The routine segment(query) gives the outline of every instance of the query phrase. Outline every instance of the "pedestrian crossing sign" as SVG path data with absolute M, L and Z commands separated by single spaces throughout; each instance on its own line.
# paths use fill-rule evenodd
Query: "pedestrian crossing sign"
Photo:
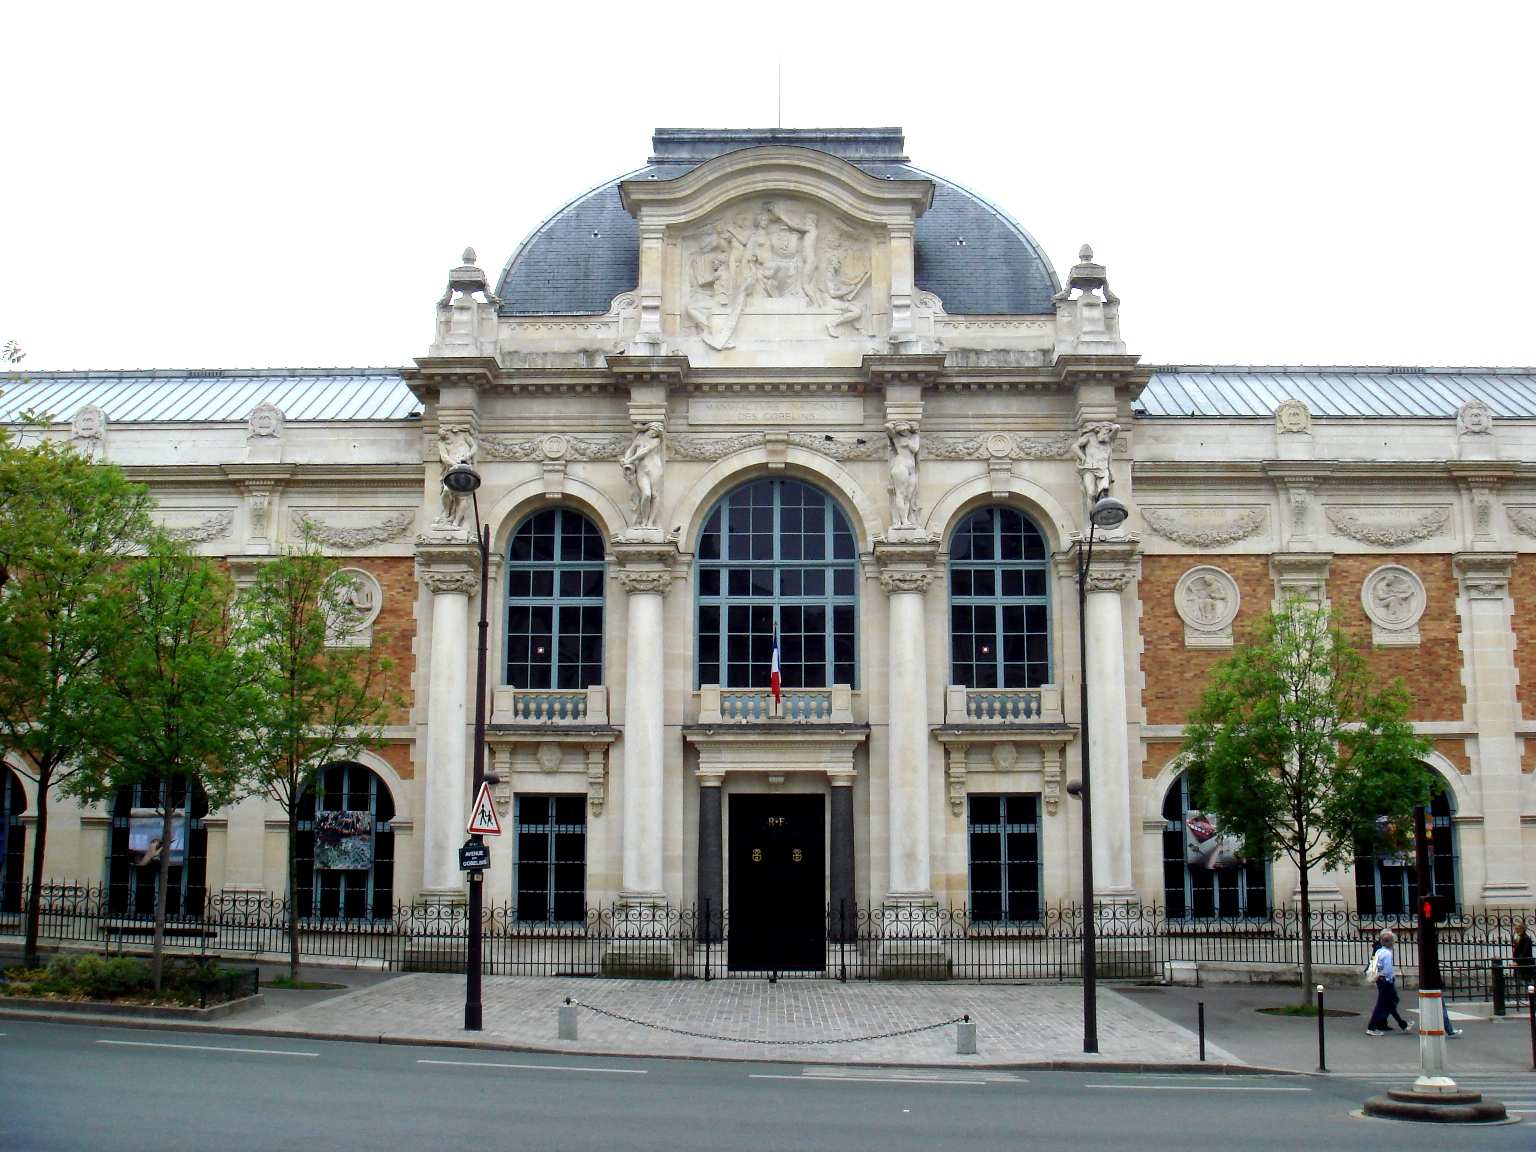
M 490 790 L 489 782 L 482 782 L 475 799 L 467 829 L 470 835 L 500 835 L 502 831 Z

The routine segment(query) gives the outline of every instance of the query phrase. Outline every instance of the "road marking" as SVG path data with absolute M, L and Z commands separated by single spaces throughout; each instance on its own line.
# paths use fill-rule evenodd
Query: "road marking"
M 581 1072 L 619 1074 L 648 1074 L 648 1070 L 601 1067 L 558 1066 L 527 1064 L 503 1063 L 418 1059 L 418 1064 L 476 1067 L 482 1067 L 550 1071 Z
M 1168 1085 L 1148 1084 L 1144 1085 L 1130 1084 L 1084 1084 L 1083 1088 L 1155 1091 L 1236 1091 L 1259 1092 L 1307 1092 L 1312 1090 L 1304 1087 L 1279 1087 L 1228 1085 Z
M 907 1077 L 810 1076 L 779 1074 L 749 1074 L 749 1078 L 783 1080 L 802 1082 L 831 1083 L 847 1083 L 851 1082 L 874 1083 L 892 1083 L 910 1085 L 986 1085 L 993 1082 L 987 1080 L 967 1079 L 922 1079 Z
M 223 1052 L 247 1054 L 261 1054 L 300 1057 L 318 1057 L 320 1053 L 292 1051 L 183 1044 L 118 1040 L 97 1040 L 97 1044 Z
M 801 1076 L 833 1079 L 837 1078 L 866 1077 L 873 1074 L 904 1080 L 951 1080 L 958 1076 L 968 1080 L 982 1080 L 990 1082 L 1029 1082 L 1024 1078 L 1012 1072 L 997 1072 L 975 1069 L 967 1073 L 960 1069 L 951 1069 L 944 1071 L 933 1071 L 918 1069 L 889 1069 L 849 1066 L 813 1066 L 802 1067 Z

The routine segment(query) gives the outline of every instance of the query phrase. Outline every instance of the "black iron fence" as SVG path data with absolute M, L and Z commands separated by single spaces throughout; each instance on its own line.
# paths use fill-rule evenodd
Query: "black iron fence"
M 488 974 L 713 978 L 744 976 L 1060 981 L 1080 979 L 1083 908 L 1069 905 L 1047 908 L 1035 922 L 981 920 L 962 907 L 835 907 L 828 910 L 824 931 L 810 938 L 783 932 L 770 916 L 732 917 L 727 910 L 685 907 L 592 907 L 579 922 L 522 921 L 508 904 L 488 906 L 483 913 L 485 970 Z M 1099 975 L 1104 979 L 1162 980 L 1192 965 L 1273 966 L 1293 976 L 1302 961 L 1303 923 L 1297 910 L 1280 908 L 1258 919 L 1183 919 L 1151 905 L 1103 905 L 1096 910 Z M 398 903 L 389 919 L 300 919 L 298 930 L 299 954 L 406 970 L 463 971 L 468 935 L 467 909 L 462 903 Z M 230 958 L 281 958 L 289 951 L 288 907 L 282 898 L 236 894 L 210 896 L 200 914 L 171 918 L 167 937 L 177 951 Z M 1506 960 L 1523 916 L 1517 911 L 1467 912 L 1440 927 L 1442 966 L 1454 999 L 1493 999 L 1496 971 L 1502 971 L 1506 1003 L 1523 1005 L 1523 984 Z M 85 946 L 108 951 L 143 951 L 154 929 L 146 917 L 114 911 L 103 886 L 57 884 L 44 887 L 40 938 L 45 945 Z M 1396 963 L 1410 977 L 1417 971 L 1417 933 L 1411 920 L 1328 910 L 1314 912 L 1308 925 L 1313 963 L 1333 983 L 1364 971 L 1380 930 L 1397 932 Z M 0 939 L 13 949 L 23 936 L 24 912 L 0 914 Z

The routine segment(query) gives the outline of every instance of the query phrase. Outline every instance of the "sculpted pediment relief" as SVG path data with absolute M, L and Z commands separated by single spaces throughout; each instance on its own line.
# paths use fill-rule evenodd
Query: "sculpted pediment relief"
M 634 354 L 681 350 L 696 359 L 739 362 L 772 357 L 775 345 L 821 343 L 830 355 L 856 363 L 865 352 L 918 342 L 912 247 L 913 223 L 931 201 L 933 186 L 928 180 L 879 180 L 839 158 L 809 148 L 755 148 L 718 157 L 671 181 L 629 180 L 620 187 L 625 205 L 639 221 L 641 238 L 638 331 L 630 349 Z M 929 301 L 927 330 L 938 301 Z

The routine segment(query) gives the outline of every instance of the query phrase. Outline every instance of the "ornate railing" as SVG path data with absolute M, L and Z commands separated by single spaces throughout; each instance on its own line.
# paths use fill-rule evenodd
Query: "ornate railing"
M 972 688 L 950 685 L 946 697 L 946 724 L 1005 724 L 1062 722 L 1060 691 L 1054 684 L 1032 689 L 999 688 Z
M 533 724 L 607 724 L 607 695 L 605 686 L 594 686 L 584 690 L 550 690 L 499 688 L 495 690 L 492 723 Z
M 707 685 L 700 690 L 699 723 L 770 723 L 774 722 L 842 724 L 853 723 L 851 689 L 843 684 L 825 688 L 804 688 L 784 689 L 777 701 L 769 689 L 736 689 Z

